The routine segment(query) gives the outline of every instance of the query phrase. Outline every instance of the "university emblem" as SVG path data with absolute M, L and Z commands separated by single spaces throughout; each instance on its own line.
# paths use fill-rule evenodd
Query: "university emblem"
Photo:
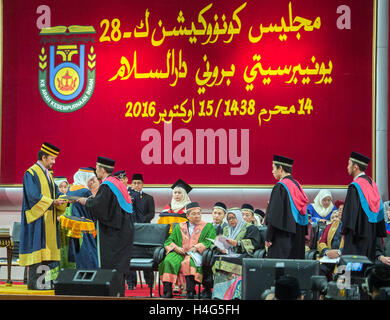
M 94 47 L 94 36 L 96 32 L 93 26 L 58 26 L 42 29 L 40 33 L 42 46 L 39 55 L 39 90 L 42 97 L 46 104 L 51 108 L 60 112 L 72 112 L 80 109 L 88 102 L 93 93 L 95 85 L 95 79 L 96 55 Z

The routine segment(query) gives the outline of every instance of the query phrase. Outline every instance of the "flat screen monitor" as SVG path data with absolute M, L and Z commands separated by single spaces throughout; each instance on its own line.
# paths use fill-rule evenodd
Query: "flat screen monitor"
M 311 276 L 319 274 L 319 261 L 315 260 L 283 259 L 266 259 L 244 258 L 242 268 L 242 300 L 259 300 L 264 291 L 274 286 L 275 280 L 275 270 L 276 264 L 283 263 L 284 265 L 284 275 L 288 275 L 297 278 L 299 282 L 301 291 L 305 294 L 311 290 Z

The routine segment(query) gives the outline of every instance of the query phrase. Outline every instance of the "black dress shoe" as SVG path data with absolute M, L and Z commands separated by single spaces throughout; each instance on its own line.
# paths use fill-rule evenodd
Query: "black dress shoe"
M 135 285 L 133 284 L 128 284 L 127 288 L 128 286 L 128 290 L 135 290 Z
M 201 299 L 209 300 L 212 299 L 212 294 L 211 289 L 204 289 L 201 294 Z
M 165 292 L 162 297 L 163 298 L 173 298 L 173 296 L 172 291 L 167 291 L 169 292 Z
M 187 299 L 194 299 L 195 293 L 191 291 L 189 291 L 188 293 L 187 291 L 186 298 Z
M 166 298 L 173 298 L 172 287 L 172 283 L 168 282 L 163 282 L 163 296 L 161 297 Z

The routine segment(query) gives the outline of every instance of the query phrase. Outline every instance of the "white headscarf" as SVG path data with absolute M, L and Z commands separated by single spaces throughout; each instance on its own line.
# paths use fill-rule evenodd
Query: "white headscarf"
M 62 182 L 66 182 L 69 186 L 69 184 L 66 178 L 64 177 L 54 177 L 54 182 L 59 188 L 59 186 Z
M 93 172 L 84 171 L 80 170 L 75 173 L 73 178 L 74 180 L 74 185 L 81 185 L 86 187 L 87 189 L 88 187 L 88 181 L 96 176 L 95 175 Z
M 179 210 L 184 208 L 187 204 L 191 203 L 191 201 L 187 193 L 184 188 L 178 186 L 174 188 L 172 193 L 176 190 L 180 190 L 183 195 L 183 197 L 181 201 L 179 202 L 175 200 L 173 196 L 172 195 L 171 206 L 171 210 L 174 212 L 178 212 Z
M 246 225 L 246 221 L 243 218 L 241 210 L 239 208 L 235 208 L 233 209 L 229 209 L 227 212 L 227 219 L 229 214 L 234 214 L 237 220 L 237 223 L 235 227 L 233 228 L 229 223 L 228 227 L 229 233 L 228 238 L 233 239 L 235 240 L 238 235 L 243 227 Z
M 333 201 L 331 201 L 328 207 L 327 208 L 323 207 L 322 202 L 323 199 L 329 196 L 332 200 L 333 199 L 331 192 L 327 189 L 322 189 L 317 195 L 314 200 L 314 203 L 312 204 L 315 210 L 321 217 L 325 217 L 331 213 L 334 207 Z

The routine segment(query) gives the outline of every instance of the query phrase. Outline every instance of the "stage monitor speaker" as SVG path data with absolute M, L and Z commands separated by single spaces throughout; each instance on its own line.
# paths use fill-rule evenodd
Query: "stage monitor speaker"
M 124 279 L 123 274 L 118 272 L 114 269 L 92 269 L 88 270 L 82 269 L 61 269 L 57 278 L 54 282 L 55 295 L 64 295 L 87 296 L 111 296 L 115 297 L 124 296 L 125 292 Z

